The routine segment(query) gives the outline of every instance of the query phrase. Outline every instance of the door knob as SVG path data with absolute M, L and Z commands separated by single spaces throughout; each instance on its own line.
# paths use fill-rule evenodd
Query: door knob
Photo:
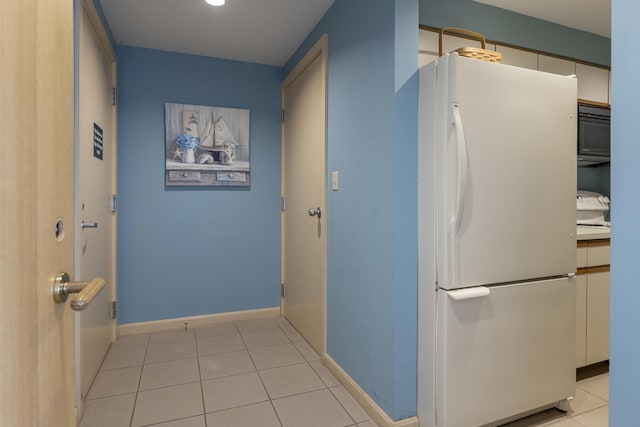
M 64 272 L 59 274 L 55 279 L 53 289 L 53 295 L 55 303 L 64 303 L 67 299 L 69 294 L 77 294 L 71 301 L 71 308 L 75 311 L 80 311 L 85 309 L 102 289 L 106 281 L 102 278 L 95 278 L 88 282 L 71 282 L 68 273 Z
M 321 216 L 321 208 L 319 207 L 315 209 L 309 209 L 308 214 L 310 216 L 317 216 L 320 220 Z

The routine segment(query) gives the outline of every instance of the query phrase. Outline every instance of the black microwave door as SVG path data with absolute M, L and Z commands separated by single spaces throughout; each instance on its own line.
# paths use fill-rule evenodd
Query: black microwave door
M 579 129 L 579 154 L 585 155 L 604 156 L 610 156 L 610 124 L 608 121 L 590 120 L 584 119 L 580 120 Z

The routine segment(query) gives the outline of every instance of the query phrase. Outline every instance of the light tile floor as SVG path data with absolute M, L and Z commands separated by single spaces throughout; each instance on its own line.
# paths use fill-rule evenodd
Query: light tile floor
M 323 365 L 318 355 L 296 330 L 282 317 L 232 322 L 185 330 L 122 336 L 110 349 L 87 395 L 81 427 L 125 427 L 136 426 L 193 427 L 377 427 L 364 411 Z
M 609 374 L 606 366 L 595 367 L 595 372 L 583 372 L 577 383 L 576 396 L 570 403 L 570 409 L 566 414 L 556 409 L 551 409 L 505 425 L 511 427 L 545 427 L 549 426 L 558 427 L 608 427 Z
M 149 426 L 184 427 L 377 427 L 364 411 L 323 365 L 318 355 L 297 331 L 282 317 L 231 322 L 193 329 L 123 336 L 111 347 L 87 395 L 81 427 L 126 427 Z M 608 395 L 609 375 L 606 370 L 578 381 L 575 399 L 570 404 L 571 410 L 567 413 L 551 409 L 508 424 L 507 427 L 608 427 Z

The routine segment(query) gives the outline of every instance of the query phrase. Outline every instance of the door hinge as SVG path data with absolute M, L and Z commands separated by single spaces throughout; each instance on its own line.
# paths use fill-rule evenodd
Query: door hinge
M 285 283 L 281 283 L 281 297 L 284 297 L 285 295 Z
M 286 121 L 286 111 L 287 110 L 283 109 L 281 111 L 281 117 L 282 123 L 285 123 Z
M 118 199 L 117 195 L 113 194 L 115 195 L 110 195 L 110 202 L 109 200 L 110 208 L 110 212 L 115 213 L 117 212 L 118 208 Z
M 286 211 L 286 197 L 282 196 L 280 200 L 280 208 L 282 212 Z
M 111 305 L 112 305 L 111 315 L 111 319 L 116 319 L 117 317 L 117 301 L 112 301 Z
M 118 93 L 117 88 L 113 87 L 115 88 L 111 88 L 111 104 L 113 105 L 117 105 L 118 97 Z

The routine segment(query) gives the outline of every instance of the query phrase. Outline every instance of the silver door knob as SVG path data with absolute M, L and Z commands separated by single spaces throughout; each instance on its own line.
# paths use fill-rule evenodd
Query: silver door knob
M 319 218 L 321 218 L 321 208 L 319 207 L 315 209 L 309 209 L 308 213 L 310 217 L 311 216 L 316 216 Z
M 55 278 L 53 290 L 53 295 L 55 303 L 65 303 L 69 294 L 78 294 L 71 300 L 71 308 L 75 311 L 80 311 L 85 309 L 102 289 L 106 281 L 102 278 L 96 278 L 88 282 L 71 282 L 68 273 L 62 272 Z

